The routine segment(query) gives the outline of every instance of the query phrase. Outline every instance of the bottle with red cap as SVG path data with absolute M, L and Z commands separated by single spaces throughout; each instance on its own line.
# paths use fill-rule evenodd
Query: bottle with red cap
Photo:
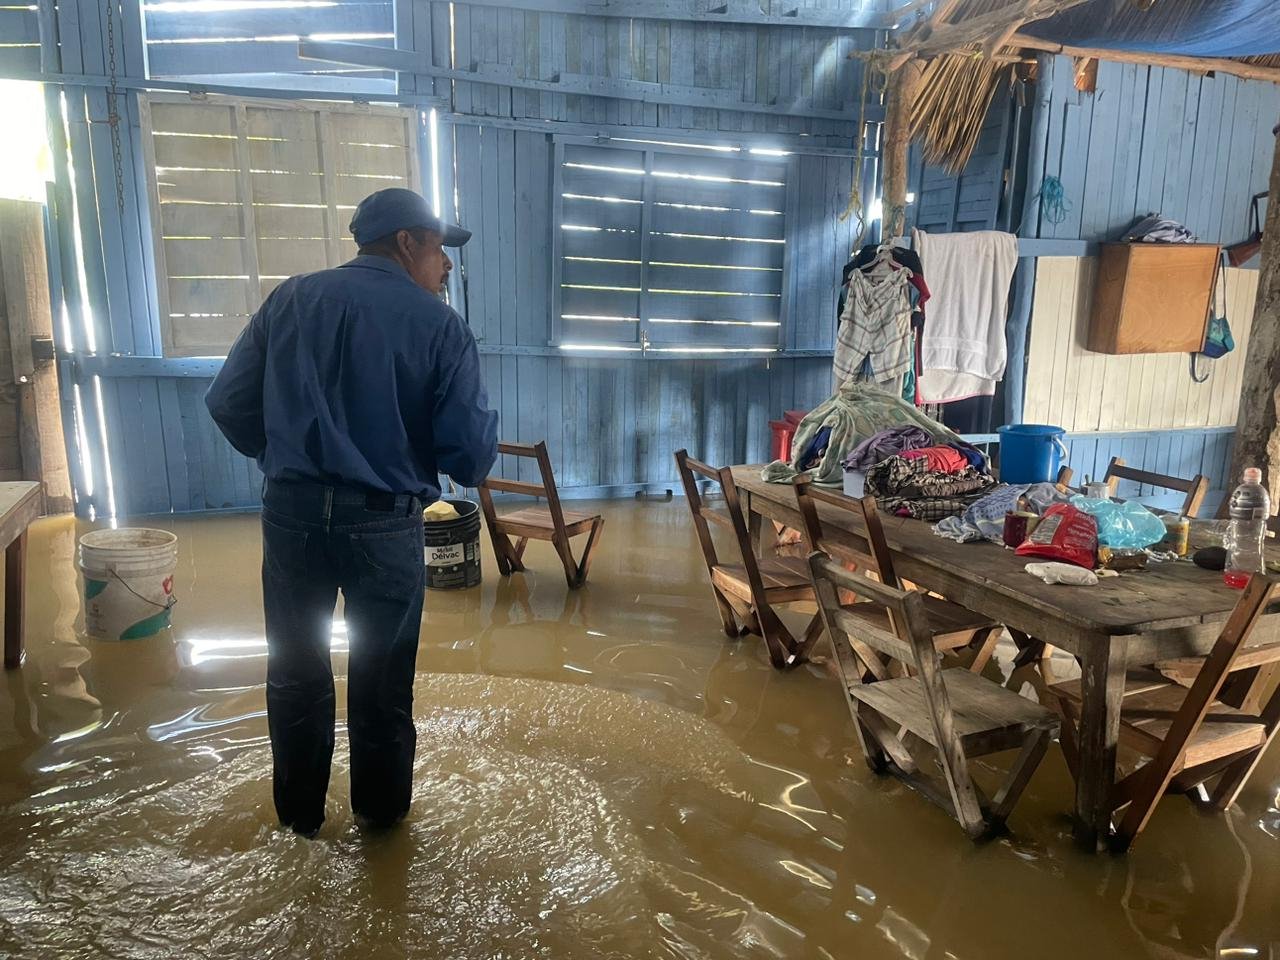
M 1230 525 L 1226 539 L 1227 557 L 1223 581 L 1232 588 L 1243 589 L 1248 583 L 1252 575 L 1265 570 L 1263 550 L 1267 519 L 1270 514 L 1270 502 L 1268 490 L 1262 483 L 1261 469 L 1251 467 L 1244 471 L 1242 483 L 1232 493 L 1229 503 Z

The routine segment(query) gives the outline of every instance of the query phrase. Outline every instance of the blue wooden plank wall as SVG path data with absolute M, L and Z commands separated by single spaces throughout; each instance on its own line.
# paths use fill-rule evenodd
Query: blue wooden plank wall
M 1019 234 L 1023 236 L 1093 240 L 1113 240 L 1137 218 L 1153 211 L 1184 223 L 1204 241 L 1226 243 L 1246 238 L 1249 197 L 1267 187 L 1274 144 L 1270 129 L 1280 116 L 1280 86 L 1222 75 L 1201 76 L 1173 69 L 1101 61 L 1094 95 L 1075 90 L 1070 58 L 1043 56 L 1031 128 L 1043 139 L 1030 143 L 1031 168 L 1027 173 L 1028 195 L 1040 191 L 1047 174 L 1061 179 L 1066 213 L 1057 223 L 1033 200 Z M 1087 471 L 1099 476 L 1112 456 L 1121 456 L 1134 466 L 1178 476 L 1207 475 L 1217 496 L 1235 483 L 1228 475 L 1232 431 L 1140 431 L 1130 434 L 1100 434 L 1092 441 L 1073 440 L 1072 463 L 1080 477 Z
M 1154 211 L 1186 224 L 1202 241 L 1229 243 L 1246 238 L 1248 199 L 1255 193 L 1266 190 L 1274 145 L 1271 129 L 1280 117 L 1280 85 L 1222 75 L 1196 75 L 1181 70 L 1102 61 L 1099 65 L 1096 94 L 1083 94 L 1074 89 L 1071 58 L 1042 57 L 1036 109 L 1047 114 L 1042 166 L 1030 172 L 1028 192 L 1039 192 L 1045 174 L 1060 178 L 1066 201 L 1065 219 L 1055 224 L 1038 209 L 1023 225 L 1021 236 L 1113 240 L 1138 217 Z
M 1068 461 L 1075 471 L 1074 482 L 1083 483 L 1085 475 L 1100 480 L 1113 457 L 1122 457 L 1129 465 L 1171 476 L 1190 477 L 1200 473 L 1211 479 L 1212 494 L 1202 509 L 1202 515 L 1210 516 L 1223 492 L 1233 486 L 1227 478 L 1235 430 L 1218 428 L 1210 430 L 1179 430 L 1121 433 L 1105 433 L 1067 437 Z M 1135 498 L 1160 506 L 1175 507 L 1183 501 L 1182 494 L 1122 480 L 1117 494 L 1124 498 Z
M 340 0 L 330 3 L 265 4 L 255 9 L 220 8 L 219 4 L 161 3 L 145 5 L 146 47 L 151 78 L 198 79 L 226 82 L 245 82 L 261 87 L 286 86 L 386 94 L 397 89 L 394 73 L 301 60 L 297 54 L 299 36 L 323 36 L 327 39 L 393 46 L 395 35 L 394 4 L 389 0 Z
M 917 145 L 911 147 L 908 172 L 908 189 L 915 196 L 907 210 L 907 226 L 938 233 L 997 229 L 1004 197 L 1006 164 L 1008 160 L 1014 109 L 1008 96 L 997 95 L 988 112 L 978 142 L 968 163 L 957 173 L 924 161 L 922 149 Z
M 121 76 L 217 79 L 262 89 L 330 89 L 358 95 L 391 91 L 387 73 L 296 59 L 296 42 L 263 38 L 323 34 L 419 53 L 436 70 L 477 72 L 509 83 L 481 83 L 424 74 L 399 74 L 399 94 L 436 95 L 453 106 L 439 123 L 440 179 L 445 205 L 478 233 L 462 258 L 467 282 L 452 298 L 480 337 L 487 381 L 507 439 L 548 440 L 567 497 L 675 484 L 671 452 L 683 445 L 714 462 L 759 460 L 769 453 L 768 421 L 788 408 L 811 407 L 828 395 L 838 272 L 852 245 L 852 224 L 837 219 L 848 199 L 861 64 L 847 54 L 877 43 L 871 30 L 697 21 L 694 2 L 671 20 L 558 13 L 539 0 L 505 6 L 409 0 L 343 0 L 330 7 L 150 4 L 129 0 L 116 27 Z M 664 360 L 565 355 L 550 347 L 553 134 L 559 125 L 580 136 L 586 124 L 599 135 L 726 141 L 793 151 L 789 158 L 784 351 L 780 356 Z M 54 143 L 60 170 L 54 202 L 64 299 L 73 317 L 84 317 L 66 350 L 99 357 L 75 366 L 95 490 L 79 506 L 122 515 L 248 507 L 259 503 L 260 478 L 253 464 L 231 451 L 203 412 L 208 367 L 175 361 L 145 372 L 104 354 L 159 358 L 161 353 L 136 93 L 116 98 L 123 116 L 121 199 L 117 198 L 109 129 L 86 121 L 107 114 L 103 87 L 50 87 L 49 108 L 57 118 L 65 91 L 73 170 L 65 162 L 66 144 Z M 41 40 L 41 66 L 48 71 L 101 76 L 108 72 L 104 7 L 93 0 L 62 0 Z M 562 80 L 618 94 L 623 80 L 657 84 L 672 103 L 645 102 L 647 86 L 626 97 L 526 89 L 521 82 Z M 807 0 L 804 7 L 850 17 L 864 7 L 856 0 Z M 82 287 L 69 213 L 77 207 L 86 257 Z

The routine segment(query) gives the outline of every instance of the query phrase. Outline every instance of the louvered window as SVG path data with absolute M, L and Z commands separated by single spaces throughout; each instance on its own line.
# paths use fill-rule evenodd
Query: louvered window
M 356 204 L 372 191 L 393 186 L 419 187 L 416 112 L 403 109 L 225 100 L 204 102 L 151 97 L 144 108 L 144 140 L 150 152 L 148 167 L 162 333 L 167 356 L 222 356 L 264 297 L 287 276 L 340 264 L 356 253 L 347 227 Z
M 556 144 L 554 287 L 555 343 L 564 349 L 654 353 L 775 353 L 782 339 L 788 162 L 771 151 L 752 151 L 733 146 L 691 146 L 637 141 L 597 142 L 565 139 Z

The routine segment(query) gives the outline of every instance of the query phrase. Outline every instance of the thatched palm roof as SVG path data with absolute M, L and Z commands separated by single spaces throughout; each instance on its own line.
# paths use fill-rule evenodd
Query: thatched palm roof
M 902 52 L 891 67 L 911 56 L 927 58 L 922 84 L 911 110 L 911 136 L 923 145 L 928 160 L 956 170 L 966 165 L 979 136 L 986 111 L 997 92 L 1010 83 L 1015 65 L 1030 51 L 1060 52 L 1085 60 L 1100 58 L 1173 66 L 1205 72 L 1218 71 L 1280 82 L 1280 0 L 1082 0 L 913 0 L 900 8 L 908 17 L 898 25 L 897 46 Z

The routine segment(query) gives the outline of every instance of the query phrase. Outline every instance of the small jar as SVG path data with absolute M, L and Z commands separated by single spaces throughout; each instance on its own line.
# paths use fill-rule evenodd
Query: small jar
M 1188 517 L 1168 515 L 1162 518 L 1165 526 L 1165 534 L 1160 542 L 1159 547 L 1162 551 L 1175 553 L 1178 557 L 1185 557 L 1189 549 L 1190 522 Z

